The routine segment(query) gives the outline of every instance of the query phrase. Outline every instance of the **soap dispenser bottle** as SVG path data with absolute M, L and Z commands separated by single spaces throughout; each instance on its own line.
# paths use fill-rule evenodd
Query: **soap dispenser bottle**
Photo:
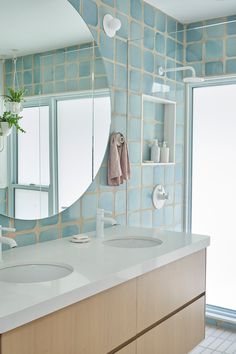
M 169 163 L 169 147 L 167 145 L 167 141 L 166 143 L 164 140 L 163 145 L 161 149 L 161 163 Z
M 158 144 L 158 140 L 156 139 L 155 139 L 151 148 L 151 160 L 155 163 L 159 163 L 160 161 L 160 148 Z

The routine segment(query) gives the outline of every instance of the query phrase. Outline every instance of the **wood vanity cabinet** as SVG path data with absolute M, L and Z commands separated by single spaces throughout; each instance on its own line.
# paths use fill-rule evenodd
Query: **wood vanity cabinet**
M 205 249 L 122 284 L 44 317 L 1 335 L 1 354 L 114 354 L 186 354 L 204 338 L 205 292 Z

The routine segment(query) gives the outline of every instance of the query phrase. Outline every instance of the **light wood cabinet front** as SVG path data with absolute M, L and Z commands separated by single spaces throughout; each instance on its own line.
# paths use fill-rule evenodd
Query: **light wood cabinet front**
M 205 298 L 203 297 L 182 310 L 168 319 L 139 338 L 137 340 L 137 354 L 188 354 L 198 343 L 204 339 L 205 327 L 204 329 L 205 303 Z
M 83 301 L 28 324 L 6 333 L 1 336 L 1 354 L 104 354 L 109 352 L 128 340 L 136 334 L 136 279 L 134 279 Z
M 205 292 L 205 250 L 203 250 L 153 271 L 137 278 L 137 330 L 139 332 L 147 328 L 203 293 Z

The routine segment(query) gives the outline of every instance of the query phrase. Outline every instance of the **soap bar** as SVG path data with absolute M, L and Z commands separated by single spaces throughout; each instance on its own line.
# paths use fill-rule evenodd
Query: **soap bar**
M 70 242 L 77 243 L 86 243 L 90 242 L 90 238 L 86 235 L 84 234 L 80 234 L 82 235 L 74 235 L 70 240 Z

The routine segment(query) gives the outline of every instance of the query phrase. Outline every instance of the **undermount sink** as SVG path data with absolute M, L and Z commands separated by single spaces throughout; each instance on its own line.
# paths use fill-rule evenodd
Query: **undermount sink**
M 128 248 L 146 248 L 160 246 L 163 242 L 160 240 L 155 238 L 149 237 L 141 237 L 129 236 L 127 237 L 110 239 L 103 242 L 106 245 L 113 246 L 111 247 Z
M 63 264 L 37 263 L 31 263 L 27 264 L 19 264 L 0 268 L 0 281 L 11 283 L 35 283 L 42 282 L 51 281 L 66 277 L 73 272 L 73 268 L 71 266 Z

